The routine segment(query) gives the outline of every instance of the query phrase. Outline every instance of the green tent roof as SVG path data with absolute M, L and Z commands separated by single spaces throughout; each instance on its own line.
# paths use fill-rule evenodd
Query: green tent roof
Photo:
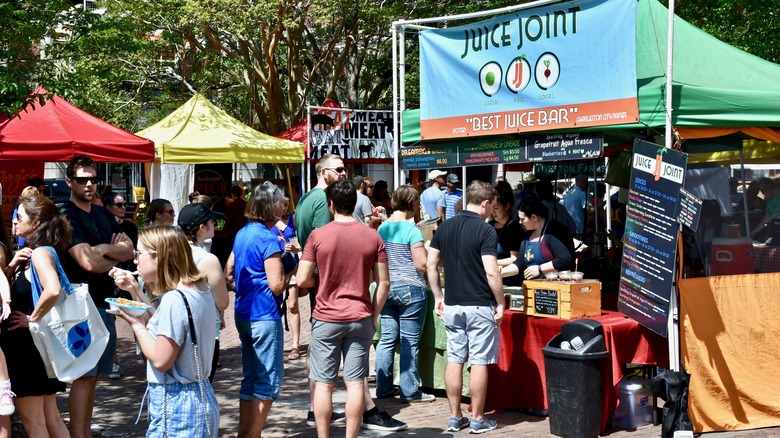
M 675 16 L 673 80 L 673 123 L 675 127 L 717 127 L 780 126 L 780 66 L 747 53 L 723 42 Z M 623 130 L 649 127 L 658 129 L 665 125 L 665 98 L 667 45 L 668 9 L 656 0 L 637 0 L 637 80 L 640 116 L 641 123 L 590 128 L 586 130 Z M 408 110 L 403 113 L 402 143 L 419 143 L 419 110 Z

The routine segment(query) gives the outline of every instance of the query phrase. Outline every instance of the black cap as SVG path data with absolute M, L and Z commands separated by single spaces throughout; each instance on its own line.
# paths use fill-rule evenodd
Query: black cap
M 460 181 L 457 175 L 453 173 L 452 173 L 448 175 L 447 174 L 446 180 L 447 182 L 455 184 L 458 184 Z
M 178 225 L 183 228 L 189 226 L 204 224 L 209 219 L 219 220 L 224 218 L 224 214 L 222 213 L 212 211 L 209 207 L 204 204 L 198 203 L 190 203 L 182 208 L 178 216 Z

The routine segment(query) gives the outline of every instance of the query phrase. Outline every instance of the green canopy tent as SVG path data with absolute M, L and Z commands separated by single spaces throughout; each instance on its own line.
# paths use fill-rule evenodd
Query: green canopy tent
M 675 16 L 674 46 L 673 101 L 673 124 L 675 128 L 723 128 L 780 127 L 780 66 L 749 54 L 723 42 Z M 648 129 L 662 134 L 665 123 L 665 104 L 668 9 L 655 0 L 637 0 L 636 55 L 637 80 L 640 123 L 586 128 L 578 131 L 605 131 L 605 135 Z M 404 110 L 401 141 L 405 144 L 420 143 L 419 110 Z M 760 139 L 780 142 L 780 131 L 770 129 L 759 131 L 741 130 L 747 134 Z M 700 138 L 723 132 L 717 131 L 711 133 L 686 130 L 684 138 Z

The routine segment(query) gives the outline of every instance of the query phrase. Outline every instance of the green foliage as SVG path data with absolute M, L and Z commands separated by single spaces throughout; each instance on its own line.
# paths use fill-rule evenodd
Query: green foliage
M 0 113 L 17 110 L 28 104 L 42 105 L 41 98 L 28 96 L 38 83 L 96 116 L 134 132 L 151 125 L 199 91 L 238 119 L 264 132 L 275 134 L 306 117 L 307 105 L 318 105 L 329 96 L 352 108 L 389 108 L 392 104 L 392 68 L 391 23 L 396 20 L 455 15 L 517 4 L 509 0 L 398 2 L 378 2 L 370 0 L 160 0 L 153 2 L 118 0 L 97 3 L 107 11 L 101 15 L 71 8 L 69 2 L 61 0 L 9 0 L 0 3 L 0 59 L 9 60 L 0 71 Z M 676 3 L 678 15 L 727 42 L 773 62 L 780 61 L 779 0 L 752 2 L 744 0 L 694 0 Z M 406 33 L 406 108 L 419 107 L 419 57 L 417 33 Z M 45 47 L 45 57 L 41 58 L 37 41 L 53 35 L 56 28 L 60 42 Z M 448 25 L 467 24 L 462 20 Z
M 675 13 L 680 17 L 725 42 L 771 62 L 780 63 L 780 1 L 776 0 L 751 1 L 745 0 L 693 0 L 684 2 L 675 2 Z M 661 1 L 668 7 L 668 0 Z

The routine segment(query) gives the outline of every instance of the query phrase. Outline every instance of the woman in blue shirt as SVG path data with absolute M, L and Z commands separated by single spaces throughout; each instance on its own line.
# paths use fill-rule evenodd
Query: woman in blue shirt
M 239 393 L 240 403 L 238 436 L 255 436 L 257 431 L 262 431 L 273 401 L 278 397 L 283 378 L 284 358 L 284 337 L 281 320 L 280 307 L 282 303 L 282 294 L 288 286 L 294 266 L 286 266 L 283 262 L 284 245 L 275 226 L 284 211 L 282 200 L 284 192 L 272 183 L 267 182 L 254 188 L 245 210 L 248 223 L 237 233 L 233 249 L 227 262 L 226 271 L 228 283 L 233 282 L 235 293 L 235 321 L 241 342 L 243 377 Z

